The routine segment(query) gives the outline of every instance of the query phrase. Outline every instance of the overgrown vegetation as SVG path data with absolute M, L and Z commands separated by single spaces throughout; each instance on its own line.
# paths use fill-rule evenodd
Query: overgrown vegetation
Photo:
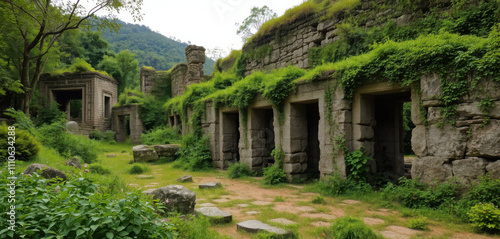
M 0 124 L 0 162 L 4 162 L 8 160 L 9 156 L 11 156 L 16 160 L 29 161 L 35 158 L 38 153 L 40 149 L 40 144 L 28 131 L 17 129 L 9 130 L 8 126 L 4 124 Z M 10 131 L 12 134 L 9 134 Z M 13 160 L 10 161 L 14 162 Z
M 129 174 L 141 174 L 145 172 L 149 172 L 150 170 L 147 164 L 134 164 L 128 171 Z
M 185 135 L 182 141 L 180 150 L 178 152 L 178 159 L 175 161 L 174 166 L 176 168 L 180 168 L 191 171 L 199 171 L 208 169 L 213 168 L 211 153 L 209 147 L 208 137 L 203 137 L 201 140 L 193 134 Z
M 227 176 L 232 179 L 239 178 L 247 176 L 253 176 L 253 173 L 251 169 L 247 164 L 239 162 L 235 162 L 237 163 L 230 164 L 230 165 L 227 170 Z
M 108 142 L 114 142 L 115 132 L 110 130 L 107 130 L 103 132 L 97 129 L 95 130 L 90 132 L 89 134 L 89 138 L 91 139 Z
M 287 183 L 288 181 L 286 173 L 283 168 L 282 162 L 284 158 L 284 152 L 278 147 L 273 150 L 271 154 L 274 157 L 275 163 L 271 166 L 263 169 L 263 178 L 262 183 L 265 185 L 276 185 L 282 183 Z
M 335 219 L 330 228 L 330 232 L 331 234 L 329 238 L 336 239 L 381 239 L 384 237 L 378 233 L 374 232 L 372 228 L 367 225 L 360 219 L 348 216 Z
M 179 143 L 181 140 L 181 136 L 177 128 L 168 127 L 162 126 L 164 127 L 160 127 L 154 128 L 141 135 L 141 143 L 144 144 L 148 145 L 165 144 L 172 144 Z

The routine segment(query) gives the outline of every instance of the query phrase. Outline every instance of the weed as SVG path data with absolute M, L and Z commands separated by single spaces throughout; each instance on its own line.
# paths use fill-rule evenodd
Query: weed
M 312 200 L 311 202 L 315 204 L 324 204 L 325 202 L 324 198 L 323 197 L 318 195 L 319 196 L 315 196 Z
M 407 224 L 408 227 L 412 229 L 421 230 L 427 230 L 429 222 L 428 222 L 427 218 L 423 217 L 419 218 L 414 218 L 409 220 Z
M 331 238 L 338 239 L 381 239 L 383 238 L 379 233 L 374 232 L 372 228 L 368 226 L 360 219 L 348 216 L 344 216 L 346 217 L 337 218 L 332 224 L 330 228 Z
M 235 179 L 233 178 L 238 178 L 246 176 L 251 176 L 254 174 L 253 173 L 248 165 L 240 162 L 236 162 L 236 163 L 230 165 L 228 169 L 227 170 L 227 174 L 228 178 Z

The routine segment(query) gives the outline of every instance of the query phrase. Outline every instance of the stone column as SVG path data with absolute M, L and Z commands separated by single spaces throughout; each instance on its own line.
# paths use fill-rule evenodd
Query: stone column
M 185 52 L 187 60 L 187 73 L 186 86 L 192 83 L 196 83 L 200 82 L 203 78 L 204 75 L 203 70 L 203 65 L 205 62 L 205 48 L 200 46 L 192 45 L 188 45 L 190 46 L 186 47 Z

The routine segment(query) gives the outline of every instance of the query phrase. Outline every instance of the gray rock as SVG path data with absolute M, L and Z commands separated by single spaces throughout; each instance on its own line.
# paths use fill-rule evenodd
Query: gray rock
M 27 175 L 31 175 L 37 171 L 40 170 L 40 176 L 41 176 L 48 179 L 57 178 L 61 178 L 64 182 L 66 179 L 66 174 L 63 172 L 57 169 L 50 167 L 46 165 L 40 164 L 35 163 L 28 166 L 23 173 L 23 174 Z
M 468 183 L 471 181 L 477 180 L 479 176 L 484 176 L 486 169 L 485 169 L 488 164 L 487 160 L 480 158 L 475 157 L 473 158 L 468 158 L 460 160 L 456 160 L 452 162 L 453 168 L 453 175 L 457 178 L 463 180 Z
M 440 157 L 450 159 L 462 159 L 465 153 L 467 142 L 467 131 L 462 130 L 449 125 L 444 125 L 442 129 L 434 125 L 429 126 L 427 144 L 428 154 L 436 157 Z
M 500 179 L 500 160 L 497 160 L 497 161 L 490 163 L 486 166 L 486 170 L 489 175 L 491 179 L 495 180 Z
M 421 77 L 421 83 L 422 99 L 423 101 L 434 100 L 441 95 L 441 84 L 439 75 L 434 73 L 435 74 L 428 74 Z
M 175 156 L 178 151 L 180 147 L 180 145 L 178 144 L 167 144 L 165 145 L 154 145 L 154 149 L 160 158 L 161 157 L 175 157 Z
M 199 187 L 201 189 L 207 189 L 218 188 L 222 187 L 222 184 L 219 182 L 210 182 L 208 183 L 200 184 Z
M 75 168 L 81 169 L 81 165 L 80 160 L 78 157 L 74 157 L 64 163 L 67 165 Z
M 269 222 L 280 223 L 278 224 L 288 225 L 292 225 L 297 224 L 296 222 L 289 220 L 285 218 L 275 218 L 277 219 L 273 219 L 269 220 Z
M 500 157 L 500 120 L 491 120 L 486 126 L 482 127 L 478 125 L 471 126 L 472 128 L 471 134 L 470 138 L 467 143 L 468 150 L 467 152 L 467 156 L 484 157 L 493 157 L 497 158 Z
M 191 175 L 188 175 L 184 176 L 180 178 L 177 179 L 177 182 L 193 182 L 192 176 Z
M 203 208 L 199 208 L 195 209 L 195 212 L 204 216 L 208 217 L 210 222 L 215 224 L 230 223 L 232 220 L 232 214 L 219 209 L 220 208 L 214 207 L 201 207 Z
M 69 121 L 66 123 L 66 127 L 69 132 L 75 135 L 79 134 L 80 132 L 78 123 L 74 121 Z
M 419 158 L 414 158 L 413 163 L 411 170 L 411 174 L 412 178 L 419 178 L 422 182 L 430 184 L 431 183 L 438 183 L 446 181 L 452 178 L 452 168 L 451 164 L 446 163 L 448 159 L 439 157 L 423 157 Z
M 184 214 L 189 214 L 194 212 L 196 201 L 196 194 L 184 187 L 179 185 L 170 185 L 165 187 L 159 188 L 151 192 L 142 192 L 145 194 L 151 194 L 153 197 L 153 199 L 159 199 L 160 203 L 165 203 L 166 200 L 168 200 L 168 203 L 166 203 L 166 212 L 171 212 L 175 211 Z
M 237 224 L 237 230 L 243 230 L 247 232 L 253 233 L 257 233 L 263 231 L 274 234 L 276 234 L 282 238 L 293 238 L 293 235 L 291 231 L 288 231 L 280 228 L 274 227 L 257 220 L 249 220 L 247 221 L 241 222 Z
M 133 147 L 133 152 L 134 162 L 146 162 L 155 161 L 159 159 L 159 157 L 157 153 L 152 146 L 142 145 L 137 145 Z
M 412 131 L 411 138 L 411 143 L 412 149 L 417 156 L 419 157 L 423 157 L 427 155 L 427 148 L 426 131 L 427 131 L 425 126 L 421 125 L 417 125 Z

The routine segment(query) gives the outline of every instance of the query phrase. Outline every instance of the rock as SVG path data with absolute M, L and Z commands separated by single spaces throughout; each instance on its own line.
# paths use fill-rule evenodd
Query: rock
M 413 164 L 411 170 L 411 174 L 412 178 L 418 178 L 423 182 L 428 184 L 437 182 L 438 183 L 446 181 L 452 178 L 452 166 L 445 162 L 449 159 L 440 157 L 420 157 L 414 159 Z
M 440 78 L 438 74 L 432 73 L 434 74 L 428 74 L 421 77 L 421 81 L 420 82 L 422 94 L 422 99 L 423 101 L 434 100 L 441 95 L 441 85 Z
M 251 204 L 263 206 L 266 205 L 270 205 L 271 203 L 272 202 L 262 201 L 253 201 L 255 202 L 251 202 Z
M 159 188 L 155 190 L 151 193 L 153 195 L 153 199 L 159 199 L 160 203 L 164 203 L 167 199 L 169 203 L 166 203 L 167 211 L 169 212 L 174 211 L 178 212 L 182 214 L 189 214 L 194 212 L 196 201 L 196 197 L 195 193 L 189 190 L 182 186 L 178 185 L 170 185 L 165 187 Z
M 421 125 L 417 125 L 412 131 L 411 138 L 411 143 L 412 149 L 417 156 L 419 157 L 423 157 L 427 155 L 427 148 L 426 131 L 427 131 L 425 126 Z
M 442 129 L 434 125 L 430 125 L 427 136 L 427 144 L 428 154 L 436 157 L 440 157 L 450 159 L 462 159 L 465 153 L 467 142 L 466 140 L 467 136 L 467 132 L 449 125 L 444 125 Z
M 478 125 L 471 126 L 472 128 L 471 134 L 469 139 L 467 143 L 467 156 L 482 157 L 493 157 L 497 158 L 500 157 L 500 120 L 491 120 L 486 126 L 482 127 Z
M 80 132 L 78 123 L 74 121 L 69 121 L 66 123 L 66 127 L 69 132 L 75 135 L 79 134 Z
M 177 179 L 177 182 L 193 182 L 192 176 L 191 175 L 187 175 L 182 177 L 181 177 Z
M 158 160 L 159 157 L 157 153 L 152 146 L 142 145 L 137 145 L 133 147 L 133 152 L 134 162 L 147 162 L 154 161 Z
M 497 161 L 490 163 L 486 166 L 486 170 L 489 175 L 491 179 L 495 180 L 500 179 L 500 160 L 497 160 Z
M 180 147 L 180 145 L 178 144 L 167 144 L 165 145 L 154 145 L 154 149 L 160 158 L 161 157 L 175 157 Z
M 199 207 L 213 207 L 217 205 L 210 203 L 204 203 L 202 204 L 198 204 Z
M 220 208 L 214 207 L 201 207 L 203 208 L 199 208 L 195 209 L 195 212 L 209 218 L 209 221 L 214 224 L 229 223 L 232 221 L 232 214 L 229 213 L 219 209 Z
M 208 183 L 200 184 L 199 187 L 199 189 L 207 189 L 218 188 L 222 187 L 222 184 L 219 182 L 210 182 Z
M 65 166 L 66 165 L 76 168 L 81 169 L 81 165 L 80 160 L 78 157 L 74 157 L 69 160 L 65 162 Z
M 396 24 L 399 26 L 408 26 L 409 24 L 412 20 L 412 16 L 408 14 L 405 14 L 401 16 L 396 19 Z
M 257 233 L 263 231 L 270 232 L 268 233 L 276 234 L 282 238 L 293 238 L 293 235 L 291 231 L 288 231 L 280 228 L 274 227 L 257 220 L 250 220 L 242 222 L 241 222 L 237 224 L 237 230 L 243 230 L 247 232 L 253 233 Z
M 116 154 L 107 154 L 106 157 L 111 158 L 113 158 L 117 156 Z
M 473 180 L 477 180 L 479 176 L 484 176 L 486 169 L 485 169 L 488 164 L 487 160 L 480 158 L 475 157 L 473 158 L 468 158 L 460 160 L 456 160 L 452 162 L 453 168 L 453 175 L 457 178 L 463 180 L 468 183 Z
M 50 167 L 46 165 L 40 164 L 35 163 L 28 166 L 23 173 L 23 174 L 27 175 L 31 175 L 36 172 L 36 171 L 41 170 L 40 175 L 41 176 L 48 179 L 57 178 L 61 178 L 64 182 L 66 179 L 66 174 L 63 172 L 57 169 Z
M 277 219 L 273 219 L 269 220 L 269 222 L 280 223 L 278 224 L 288 225 L 292 225 L 297 224 L 296 222 L 289 220 L 285 218 L 275 218 Z
M 415 90 L 411 92 L 411 118 L 412 122 L 416 125 L 423 125 L 424 123 L 422 119 L 422 114 L 420 105 L 421 103 L 420 96 L 416 90 Z

